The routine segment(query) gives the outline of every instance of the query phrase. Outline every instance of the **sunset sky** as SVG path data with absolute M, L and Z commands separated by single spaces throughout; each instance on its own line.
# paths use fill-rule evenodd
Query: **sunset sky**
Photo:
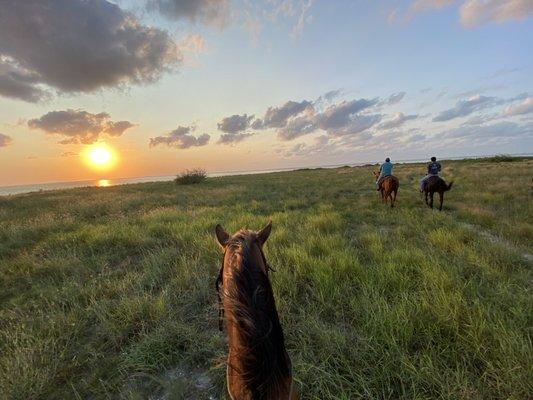
M 315 0 L 4 0 L 0 2 L 0 185 L 106 178 L 170 175 L 188 168 L 201 167 L 211 171 L 255 170 L 300 166 L 376 161 L 390 156 L 393 160 L 507 153 L 533 152 L 533 0 L 423 0 L 411 1 Z M 99 169 L 87 153 L 103 146 L 111 150 L 113 162 Z

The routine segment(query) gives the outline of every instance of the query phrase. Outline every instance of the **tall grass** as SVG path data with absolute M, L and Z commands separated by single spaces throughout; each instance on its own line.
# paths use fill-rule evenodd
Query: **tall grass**
M 515 173 L 532 169 L 533 162 L 529 159 L 513 163 L 446 161 L 443 174 L 458 184 L 446 195 L 443 213 L 426 209 L 417 193 L 417 181 L 424 171 L 424 165 L 396 166 L 401 183 L 396 210 L 382 206 L 373 187 L 372 168 L 306 170 L 251 176 L 208 178 L 202 185 L 180 186 L 170 183 L 153 183 L 104 188 L 86 188 L 0 198 L 0 395 L 8 399 L 209 398 L 224 398 L 225 336 L 217 330 L 216 296 L 212 286 L 222 259 L 212 233 L 217 222 L 231 232 L 244 226 L 259 228 L 271 217 L 275 224 L 265 248 L 267 259 L 277 272 L 272 274 L 272 283 L 296 379 L 303 399 L 459 399 L 525 399 L 532 393 L 531 297 L 531 265 L 523 255 L 532 252 L 530 177 Z

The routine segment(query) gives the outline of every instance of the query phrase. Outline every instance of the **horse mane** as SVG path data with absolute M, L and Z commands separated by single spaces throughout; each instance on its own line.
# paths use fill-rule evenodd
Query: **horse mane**
M 227 245 L 226 251 L 231 251 L 229 261 L 232 267 L 232 273 L 233 285 L 227 285 L 224 296 L 225 311 L 228 322 L 236 325 L 239 338 L 239 358 L 242 370 L 230 365 L 240 376 L 246 388 L 252 395 L 252 400 L 278 398 L 285 379 L 290 376 L 290 362 L 286 354 L 284 343 L 284 336 L 277 312 L 273 293 L 268 276 L 259 265 L 254 265 L 250 258 L 252 247 L 256 240 L 255 232 L 240 230 L 230 240 Z M 259 248 L 266 269 L 268 268 L 262 252 Z

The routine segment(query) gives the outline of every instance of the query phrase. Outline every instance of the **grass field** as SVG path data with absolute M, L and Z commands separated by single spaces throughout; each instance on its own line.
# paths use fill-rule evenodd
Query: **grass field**
M 258 175 L 211 178 L 199 185 L 182 186 L 171 183 L 153 183 L 104 188 L 83 188 L 0 198 L 0 397 L 10 399 L 225 399 L 225 336 L 218 331 L 214 281 L 222 258 L 213 234 L 216 222 L 232 232 L 244 226 L 258 230 L 271 217 L 274 229 L 265 249 L 267 260 L 277 272 L 272 274 L 273 287 L 295 375 L 303 399 L 527 399 L 533 392 L 533 356 L 531 336 L 533 323 L 532 266 L 533 221 L 532 186 L 533 159 L 443 162 L 444 178 L 455 181 L 453 189 L 446 194 L 443 213 L 425 208 L 416 187 L 425 167 L 420 164 L 395 166 L 401 185 L 395 210 L 380 204 L 369 167 L 309 170 Z

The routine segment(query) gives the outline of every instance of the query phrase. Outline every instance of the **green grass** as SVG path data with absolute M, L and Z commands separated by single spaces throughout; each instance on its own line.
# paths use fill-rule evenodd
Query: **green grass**
M 184 399 L 225 398 L 225 336 L 218 332 L 214 281 L 222 258 L 212 232 L 217 222 L 232 232 L 244 226 L 259 229 L 271 217 L 274 230 L 265 248 L 268 261 L 278 271 L 271 278 L 296 379 L 303 399 L 526 399 L 533 393 L 531 332 L 533 316 L 532 276 L 529 256 L 533 239 L 531 196 L 531 158 L 511 162 L 445 161 L 444 176 L 455 181 L 452 191 L 446 194 L 443 213 L 424 207 L 416 188 L 425 166 L 417 164 L 395 166 L 401 182 L 396 208 L 392 210 L 378 202 L 370 167 L 308 170 L 260 175 L 211 178 L 199 185 L 179 186 L 171 182 L 56 191 L 0 198 L 0 397 L 11 399 L 134 399 L 157 398 Z

